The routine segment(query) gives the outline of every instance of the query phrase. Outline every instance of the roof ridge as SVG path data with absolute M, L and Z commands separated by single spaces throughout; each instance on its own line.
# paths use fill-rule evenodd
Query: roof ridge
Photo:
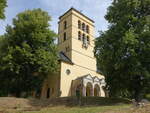
M 72 7 L 62 15 L 58 18 L 61 19 L 61 17 L 62 17 L 70 11 L 73 10 L 77 12 L 81 15 L 88 19 L 89 20 L 94 23 L 94 21 L 87 16 L 76 9 Z

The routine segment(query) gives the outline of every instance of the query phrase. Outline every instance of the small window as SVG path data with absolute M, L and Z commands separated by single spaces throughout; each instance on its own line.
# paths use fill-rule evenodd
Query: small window
M 87 36 L 87 40 L 88 44 L 90 44 L 90 40 L 89 36 Z
M 66 39 L 66 31 L 64 34 L 64 42 Z
M 82 23 L 82 30 L 85 31 L 85 23 Z
M 81 40 L 81 32 L 79 30 L 78 35 L 78 40 Z
M 86 32 L 89 33 L 89 27 L 90 26 L 86 25 Z
M 70 49 L 68 45 L 65 49 L 66 49 L 66 52 L 69 52 Z
M 64 29 L 68 28 L 67 27 L 67 21 L 64 21 Z
M 68 75 L 71 73 L 70 69 L 67 69 L 66 72 L 67 76 Z
M 81 29 L 81 22 L 82 21 L 78 20 L 78 28 Z

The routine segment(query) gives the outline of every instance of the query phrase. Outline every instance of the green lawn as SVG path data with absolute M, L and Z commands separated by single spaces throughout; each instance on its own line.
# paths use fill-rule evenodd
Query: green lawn
M 68 97 L 66 98 L 57 98 L 60 100 L 55 102 L 57 103 L 47 100 L 29 99 L 19 98 L 3 97 L 5 98 L 0 98 L 0 113 L 150 113 L 150 104 L 145 106 L 141 108 L 141 107 L 138 108 L 132 105 L 131 101 L 127 99 L 117 98 L 111 98 L 93 97 L 83 98 L 82 101 L 83 101 L 83 105 L 81 106 L 75 104 L 75 103 L 73 104 L 75 98 Z M 67 101 L 63 101 L 66 100 L 67 98 Z M 23 111 L 26 110 L 28 111 Z M 58 103 L 59 101 L 59 105 Z
M 130 108 L 131 105 L 124 105 L 126 104 L 122 105 L 108 106 L 91 106 L 87 107 L 89 106 L 85 107 L 69 107 L 61 106 L 53 107 L 45 108 L 40 111 L 36 111 L 24 112 L 20 112 L 23 113 L 99 113 L 109 111 L 113 111 L 118 110 L 120 111 L 122 109 Z
M 5 111 L 1 113 L 100 113 L 119 110 L 130 108 L 131 108 L 131 104 L 130 100 L 126 99 L 118 98 L 112 98 L 96 97 L 92 97 L 82 98 L 82 106 L 80 106 L 77 104 L 76 103 L 76 99 L 75 97 L 59 98 L 53 102 L 52 102 L 48 100 L 29 99 L 19 98 L 9 98 L 5 97 L 0 99 L 0 111 Z M 29 111 L 24 111 L 24 110 L 28 110 Z M 9 107 L 8 108 L 8 109 L 5 108 Z M 41 108 L 42 106 L 42 110 Z M 27 106 L 29 107 L 26 107 Z

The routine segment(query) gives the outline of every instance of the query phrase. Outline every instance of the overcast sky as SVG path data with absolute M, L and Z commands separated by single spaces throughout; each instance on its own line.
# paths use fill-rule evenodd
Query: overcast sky
M 72 7 L 73 7 L 80 11 L 84 14 L 90 18 L 95 21 L 96 30 L 95 28 L 96 34 L 94 35 L 98 36 L 98 31 L 103 30 L 103 31 L 107 29 L 108 24 L 106 20 L 104 19 L 104 15 L 105 15 L 107 11 L 107 7 L 111 4 L 112 0 L 8 0 L 8 6 L 6 9 L 5 16 L 6 14 L 6 19 L 4 20 L 0 20 L 0 35 L 4 34 L 5 32 L 5 27 L 8 23 L 10 25 L 12 22 L 12 20 L 18 13 L 28 9 L 40 8 L 48 12 L 51 17 L 52 17 L 51 28 L 56 32 L 57 32 L 58 26 L 58 17 L 60 16 Z

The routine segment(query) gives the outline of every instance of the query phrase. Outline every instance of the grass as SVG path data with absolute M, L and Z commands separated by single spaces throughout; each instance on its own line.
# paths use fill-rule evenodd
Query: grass
M 71 107 L 61 106 L 53 107 L 45 108 L 39 111 L 35 111 L 21 112 L 12 112 L 12 111 L 9 113 L 150 113 L 150 106 L 141 107 L 137 108 L 138 107 L 132 107 L 134 106 L 127 104 L 129 105 L 122 105 L 106 106 L 94 106 L 78 107 Z
M 18 113 L 100 113 L 110 111 L 115 111 L 117 110 L 130 108 L 130 105 L 125 105 L 126 104 L 122 105 L 108 106 L 93 106 L 79 107 L 80 106 L 76 107 L 78 106 L 74 107 L 70 107 L 62 106 L 53 107 L 45 108 L 39 111 L 35 111 L 21 112 L 15 112 Z
M 148 105 L 144 107 L 133 107 L 132 105 L 126 104 L 122 104 L 122 105 L 106 106 L 94 106 L 78 107 L 80 106 L 72 107 L 60 106 L 50 107 L 44 108 L 39 111 L 24 111 L 12 110 L 8 110 L 4 112 L 0 112 L 1 113 L 150 113 L 150 105 Z
M 70 97 L 64 98 L 58 98 L 58 100 L 53 102 L 52 102 L 48 100 L 29 99 L 19 98 L 7 98 L 3 97 L 5 98 L 0 98 L 0 113 L 150 113 L 150 105 L 140 108 L 138 108 L 132 105 L 130 100 L 121 98 L 109 98 L 97 97 L 93 97 L 83 98 L 83 100 L 84 104 L 81 106 L 76 105 L 78 104 L 73 103 L 75 98 Z M 66 100 L 68 101 L 63 101 Z

